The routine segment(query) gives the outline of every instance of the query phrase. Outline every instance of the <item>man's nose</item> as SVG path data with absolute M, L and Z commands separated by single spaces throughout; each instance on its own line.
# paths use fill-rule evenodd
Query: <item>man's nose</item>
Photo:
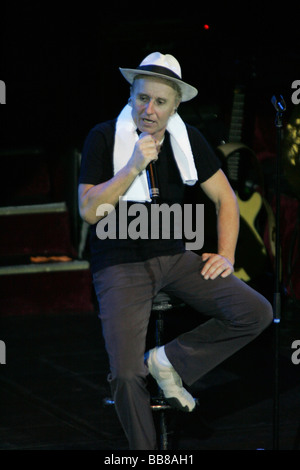
M 154 112 L 154 104 L 152 100 L 149 100 L 148 105 L 147 103 L 147 108 L 146 110 L 147 114 L 153 114 Z

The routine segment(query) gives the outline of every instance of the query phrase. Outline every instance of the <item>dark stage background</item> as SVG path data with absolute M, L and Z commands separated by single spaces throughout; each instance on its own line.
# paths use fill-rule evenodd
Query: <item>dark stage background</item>
M 212 114 L 216 114 L 225 127 L 229 126 L 228 117 L 231 113 L 233 88 L 238 84 L 247 85 L 247 93 L 253 97 L 252 108 L 252 120 L 257 116 L 273 119 L 274 115 L 270 100 L 274 93 L 282 93 L 288 104 L 288 112 L 292 111 L 291 96 L 291 85 L 299 72 L 299 28 L 291 13 L 287 21 L 279 14 L 274 22 L 267 14 L 260 13 L 227 15 L 220 19 L 200 14 L 134 14 L 118 4 L 110 8 L 81 6 L 62 10 L 36 2 L 25 2 L 15 7 L 7 5 L 6 12 L 1 19 L 1 79 L 5 81 L 7 89 L 7 106 L 1 110 L 1 138 L 4 145 L 42 144 L 57 148 L 70 145 L 81 147 L 83 140 L 91 126 L 102 120 L 114 117 L 128 98 L 128 86 L 118 70 L 120 66 L 136 66 L 149 52 L 157 51 L 174 54 L 182 64 L 183 79 L 194 84 L 199 90 L 199 95 L 190 105 L 200 125 Z M 204 29 L 207 22 L 209 29 Z
M 198 96 L 189 103 L 183 103 L 179 111 L 183 118 L 200 129 L 215 149 L 223 142 L 228 142 L 233 108 L 234 90 L 242 85 L 245 98 L 242 121 L 241 142 L 253 150 L 259 163 L 266 200 L 274 207 L 276 142 L 275 111 L 270 99 L 275 95 L 284 97 L 287 107 L 284 117 L 284 126 L 299 113 L 300 107 L 292 102 L 292 83 L 299 78 L 299 28 L 292 12 L 258 11 L 255 6 L 246 16 L 236 11 L 219 16 L 187 13 L 177 14 L 161 7 L 159 13 L 149 14 L 146 8 L 131 11 L 127 6 L 75 6 L 61 10 L 51 5 L 31 2 L 16 6 L 8 5 L 1 21 L 1 60 L 0 77 L 6 84 L 7 104 L 1 107 L 0 145 L 2 149 L 1 206 L 27 202 L 41 202 L 66 201 L 71 220 L 71 241 L 77 251 L 79 242 L 81 223 L 78 218 L 76 192 L 78 158 L 87 133 L 98 122 L 116 117 L 128 99 L 129 87 L 117 67 L 135 67 L 149 52 L 158 51 L 175 55 L 181 64 L 184 79 L 200 89 Z M 283 233 L 283 243 L 294 246 L 287 248 L 286 259 L 295 258 L 294 247 L 299 195 L 299 156 L 298 165 L 292 168 L 290 162 L 282 168 L 283 216 L 282 224 L 288 233 Z M 14 157 L 10 154 L 29 148 L 45 154 L 45 164 L 39 159 L 40 175 L 32 179 L 33 168 L 37 175 L 37 158 L 32 162 L 28 156 Z M 21 187 L 27 179 L 28 188 Z M 266 236 L 263 227 L 260 236 Z
M 228 142 L 233 108 L 234 90 L 241 86 L 245 97 L 241 141 L 247 146 L 250 177 L 259 168 L 265 198 L 274 218 L 276 137 L 275 110 L 271 103 L 272 95 L 283 95 L 287 106 L 284 116 L 284 149 L 281 180 L 282 294 L 283 310 L 281 363 L 283 411 L 281 417 L 282 446 L 286 449 L 299 449 L 299 366 L 291 364 L 291 342 L 300 338 L 299 189 L 300 185 L 299 124 L 300 104 L 292 103 L 292 83 L 300 78 L 300 30 L 295 11 L 263 10 L 263 6 L 252 3 L 223 14 L 213 4 L 209 16 L 187 4 L 189 12 L 182 12 L 182 5 L 141 7 L 116 3 L 104 7 L 103 3 L 59 5 L 42 2 L 7 3 L 0 16 L 0 79 L 6 83 L 6 104 L 0 107 L 0 277 L 1 284 L 0 301 L 1 339 L 7 346 L 7 364 L 1 369 L 2 423 L 0 430 L 0 449 L 126 449 L 126 442 L 113 412 L 101 409 L 99 397 L 109 393 L 106 386 L 107 362 L 96 315 L 97 311 L 89 271 L 89 255 L 77 209 L 77 179 L 82 145 L 89 130 L 100 121 L 115 118 L 126 103 L 129 95 L 129 87 L 117 67 L 136 67 L 147 54 L 156 51 L 173 54 L 182 65 L 183 79 L 198 88 L 199 94 L 193 101 L 180 105 L 179 112 L 184 119 L 200 129 L 215 150 L 223 142 Z M 217 431 L 214 435 L 204 427 L 198 434 L 200 444 L 188 436 L 180 448 L 216 449 L 249 449 L 272 446 L 272 334 L 267 332 L 260 340 L 196 387 L 205 400 L 204 415 Z M 272 301 L 274 285 L 274 254 L 272 250 L 272 228 L 265 209 L 254 228 L 263 244 L 253 240 L 253 231 L 243 226 L 237 259 L 238 268 L 254 262 L 256 269 L 249 281 Z M 287 158 L 287 126 L 293 122 L 292 142 L 297 146 L 293 165 Z M 205 220 L 205 243 L 215 243 L 210 221 Z M 264 250 L 263 264 L 259 265 L 262 246 Z M 207 202 L 205 212 L 209 215 L 211 208 Z M 202 195 L 197 193 L 194 200 L 201 201 Z

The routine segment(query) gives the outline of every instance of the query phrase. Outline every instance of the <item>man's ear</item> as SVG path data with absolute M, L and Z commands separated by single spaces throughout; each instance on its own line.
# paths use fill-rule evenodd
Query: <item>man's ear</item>
M 133 88 L 131 85 L 130 90 L 130 97 L 128 99 L 128 106 L 129 104 L 132 108 L 132 98 Z
M 173 111 L 173 115 L 177 113 L 176 112 L 178 111 L 179 104 L 180 106 L 180 102 L 178 99 L 176 103 L 175 104 L 175 106 Z

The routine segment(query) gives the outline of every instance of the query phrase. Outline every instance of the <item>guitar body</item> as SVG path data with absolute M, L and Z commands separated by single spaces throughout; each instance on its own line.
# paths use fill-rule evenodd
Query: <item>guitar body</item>
M 275 222 L 267 202 L 259 191 L 263 186 L 262 178 L 259 163 L 253 151 L 245 145 L 239 142 L 223 144 L 217 148 L 217 152 L 223 163 L 223 169 L 228 179 L 236 194 L 239 206 L 240 214 L 240 229 L 236 252 L 235 275 L 242 280 L 246 282 L 256 281 L 266 270 L 268 262 L 268 254 L 263 239 L 266 222 L 268 220 L 270 231 L 275 224 Z M 270 237 L 270 244 L 273 245 L 273 241 Z
M 262 273 L 266 266 L 267 260 L 267 252 L 262 238 L 256 227 L 256 221 L 259 214 L 263 207 L 263 201 L 261 196 L 258 192 L 254 192 L 248 201 L 244 201 L 237 197 L 240 211 L 240 231 L 236 253 L 235 275 L 246 282 L 249 282 L 257 277 Z

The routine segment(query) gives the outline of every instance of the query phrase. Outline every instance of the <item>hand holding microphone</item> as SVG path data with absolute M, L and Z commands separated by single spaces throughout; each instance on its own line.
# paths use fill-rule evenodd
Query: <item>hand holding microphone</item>
M 155 162 L 158 158 L 158 154 L 160 150 L 160 146 L 156 140 L 149 134 L 145 133 L 141 133 L 139 140 L 140 142 L 143 138 L 142 146 L 141 144 L 140 148 L 144 156 L 145 156 L 149 159 L 152 157 L 151 161 L 149 163 L 146 167 L 146 171 L 149 190 L 150 196 L 153 201 L 156 202 L 160 195 L 156 167 Z

